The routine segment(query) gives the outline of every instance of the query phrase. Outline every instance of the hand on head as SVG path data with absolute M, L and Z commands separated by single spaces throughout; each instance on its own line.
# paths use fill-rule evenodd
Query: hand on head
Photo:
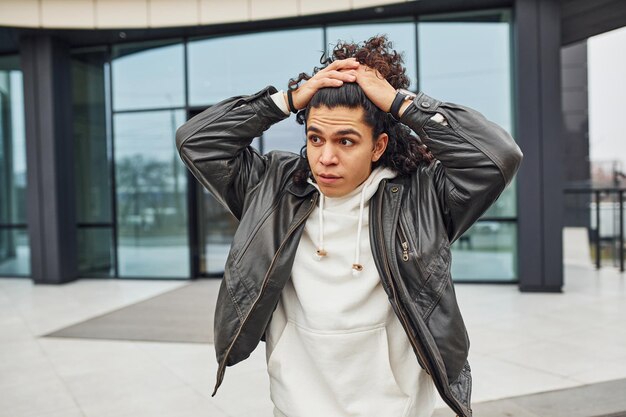
M 380 109 L 385 112 L 389 111 L 392 103 L 396 95 L 396 89 L 382 76 L 378 70 L 362 64 L 356 69 L 356 81 L 363 90 L 367 97 Z
M 319 71 L 297 89 L 292 92 L 293 103 L 296 109 L 301 109 L 307 106 L 314 94 L 320 89 L 326 87 L 340 87 L 345 82 L 356 82 L 356 70 L 361 64 L 354 58 L 347 59 L 339 60 L 334 61 L 325 68 Z M 285 94 L 285 101 L 287 99 Z
M 338 87 L 342 86 L 344 82 L 357 82 L 370 100 L 383 111 L 388 112 L 395 97 L 396 91 L 394 87 L 381 75 L 379 71 L 360 63 L 354 58 L 348 58 L 334 61 L 325 68 L 319 71 L 297 89 L 292 92 L 293 104 L 297 110 L 306 107 L 313 96 L 319 89 L 327 87 Z M 287 101 L 286 93 L 285 100 Z

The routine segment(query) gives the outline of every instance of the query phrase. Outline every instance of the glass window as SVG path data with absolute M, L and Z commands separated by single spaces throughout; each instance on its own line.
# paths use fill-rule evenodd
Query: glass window
M 165 43 L 160 41 L 128 45 L 115 46 L 113 50 L 112 69 L 113 107 L 114 111 L 145 108 L 176 107 L 185 106 L 184 87 L 184 49 L 182 43 Z
M 77 247 L 78 269 L 79 276 L 84 277 L 113 277 L 115 272 L 113 255 L 114 253 L 113 234 L 112 227 L 84 227 L 77 230 Z
M 77 209 L 77 219 L 78 223 L 97 222 L 112 223 L 111 204 L 111 181 L 110 158 L 108 153 L 107 122 L 107 91 L 105 87 L 108 67 L 106 49 L 87 53 L 75 54 L 72 58 L 72 80 L 75 150 L 75 178 Z
M 120 276 L 149 277 L 175 277 L 188 278 L 190 274 L 187 222 L 187 170 L 180 159 L 175 147 L 175 131 L 185 120 L 184 110 L 161 111 L 123 113 L 114 115 L 114 136 L 118 242 L 118 267 Z
M 27 220 L 26 205 L 26 151 L 24 117 L 23 83 L 18 56 L 0 57 L 0 276 L 19 276 L 30 275 L 30 255 L 29 240 L 26 225 Z
M 238 222 L 206 189 L 202 188 L 202 196 L 199 200 L 200 218 L 199 225 L 201 243 L 200 252 L 200 270 L 205 273 L 211 275 L 219 275 L 223 273 L 226 261 L 235 232 L 238 225 Z
M 508 12 L 480 16 L 474 15 L 458 15 L 455 19 L 435 16 L 422 18 L 418 25 L 420 89 L 426 93 L 440 100 L 457 103 L 476 109 L 511 133 L 513 132 L 512 111 L 512 95 L 510 53 L 510 17 Z M 516 185 L 514 180 L 491 208 L 485 213 L 484 217 L 516 217 Z
M 26 228 L 0 228 L 0 276 L 27 276 L 31 274 L 30 265 L 30 254 L 29 237 Z
M 430 16 L 421 18 L 418 24 L 419 80 L 420 90 L 440 100 L 461 104 L 480 111 L 486 117 L 512 133 L 513 127 L 510 34 L 510 15 L 507 11 L 482 15 L 470 14 L 450 16 Z M 454 256 L 452 266 L 454 280 L 517 280 L 516 257 L 516 222 L 490 221 L 479 221 L 453 245 Z M 515 219 L 516 215 L 516 184 L 515 179 L 482 217 Z
M 513 281 L 517 279 L 517 226 L 515 222 L 493 221 L 478 221 L 460 238 L 452 246 L 452 264 L 451 271 L 454 281 L 474 280 L 489 281 Z
M 378 35 L 387 34 L 389 39 L 392 43 L 394 49 L 404 54 L 404 61 L 408 76 L 411 82 L 409 89 L 413 90 L 417 89 L 416 38 L 415 24 L 413 21 L 407 22 L 399 22 L 366 23 L 337 26 L 332 26 L 327 28 L 327 46 L 329 53 L 339 40 L 348 41 L 361 42 Z
M 189 97 L 190 105 L 204 105 L 213 104 L 232 96 L 252 94 L 271 84 L 278 89 L 286 89 L 290 78 L 295 78 L 302 72 L 311 73 L 315 66 L 319 66 L 320 58 L 323 52 L 323 33 L 321 28 L 289 30 L 213 38 L 188 42 L 189 69 Z
M 517 182 L 515 177 L 506 189 L 502 193 L 493 205 L 484 213 L 482 217 L 495 218 L 507 218 L 516 217 L 517 213 L 516 205 L 516 196 Z
M 25 203 L 26 183 L 26 152 L 24 118 L 24 110 L 22 73 L 19 69 L 19 61 L 17 56 L 0 57 L 0 224 L 11 224 L 26 223 L 26 207 Z
M 293 116 L 274 125 L 263 134 L 263 152 L 265 153 L 275 150 L 289 151 L 294 153 L 299 154 L 302 147 L 306 144 L 305 137 L 304 126 L 297 123 Z
M 423 18 L 418 24 L 418 36 L 420 89 L 429 95 L 441 100 L 466 105 L 479 111 L 491 120 L 512 132 L 512 99 L 510 42 L 510 25 L 508 13 L 488 15 L 481 19 L 473 15 L 465 18 L 460 17 L 454 21 L 447 21 L 437 17 Z

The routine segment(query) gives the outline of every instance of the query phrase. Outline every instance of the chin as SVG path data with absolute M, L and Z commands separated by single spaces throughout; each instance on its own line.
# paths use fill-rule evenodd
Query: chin
M 318 185 L 321 191 L 325 196 L 333 198 L 338 197 L 340 197 L 348 193 L 345 190 L 338 188 L 326 186 L 322 186 Z

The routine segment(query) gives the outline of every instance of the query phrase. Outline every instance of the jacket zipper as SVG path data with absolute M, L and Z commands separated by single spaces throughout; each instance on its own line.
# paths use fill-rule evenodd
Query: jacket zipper
M 392 291 L 393 299 L 397 306 L 401 322 L 405 331 L 410 341 L 425 367 L 425 371 L 430 375 L 432 374 L 428 368 L 427 362 L 413 337 L 413 336 L 409 330 L 409 326 L 399 305 L 396 290 L 391 278 L 391 269 L 387 255 L 386 245 L 385 244 L 382 223 L 382 199 L 383 193 L 381 193 L 379 204 L 379 235 L 384 263 L 387 274 L 388 285 Z
M 398 225 L 397 230 L 400 238 L 402 249 L 402 260 L 405 262 L 409 261 L 409 248 L 408 239 L 401 225 Z
M 305 214 L 301 219 L 288 230 L 286 235 L 273 257 L 263 280 L 261 289 L 257 297 L 243 321 L 227 350 L 223 360 L 220 364 L 218 369 L 217 380 L 211 397 L 214 397 L 223 379 L 228 357 L 243 328 L 255 307 L 263 295 L 265 289 L 269 280 L 269 276 L 274 266 L 276 260 L 290 236 L 295 230 L 298 227 L 308 218 L 316 205 L 319 194 L 315 194 L 311 201 L 311 205 Z
M 428 361 L 426 361 L 424 355 L 409 329 L 409 326 L 403 311 L 397 297 L 396 289 L 391 278 L 392 272 L 387 253 L 384 237 L 382 223 L 382 201 L 383 193 L 380 193 L 378 205 L 379 229 L 379 237 L 381 245 L 383 261 L 387 274 L 388 285 L 392 291 L 393 299 L 396 304 L 400 320 L 411 343 L 415 351 L 425 367 L 425 372 L 430 375 L 434 376 L 428 368 Z M 458 409 L 444 396 L 441 397 L 456 414 Z M 386 185 L 386 181 L 384 181 L 384 186 Z M 408 239 L 407 242 L 407 247 L 408 249 Z

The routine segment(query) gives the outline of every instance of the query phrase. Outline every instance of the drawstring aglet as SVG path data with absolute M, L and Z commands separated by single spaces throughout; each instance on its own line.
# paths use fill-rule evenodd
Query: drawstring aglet
M 354 276 L 358 276 L 363 269 L 363 265 L 359 264 L 356 263 L 352 265 L 352 275 Z
M 327 256 L 327 252 L 326 251 L 322 249 L 318 249 L 315 254 L 316 258 L 318 261 L 322 260 L 323 257 Z

